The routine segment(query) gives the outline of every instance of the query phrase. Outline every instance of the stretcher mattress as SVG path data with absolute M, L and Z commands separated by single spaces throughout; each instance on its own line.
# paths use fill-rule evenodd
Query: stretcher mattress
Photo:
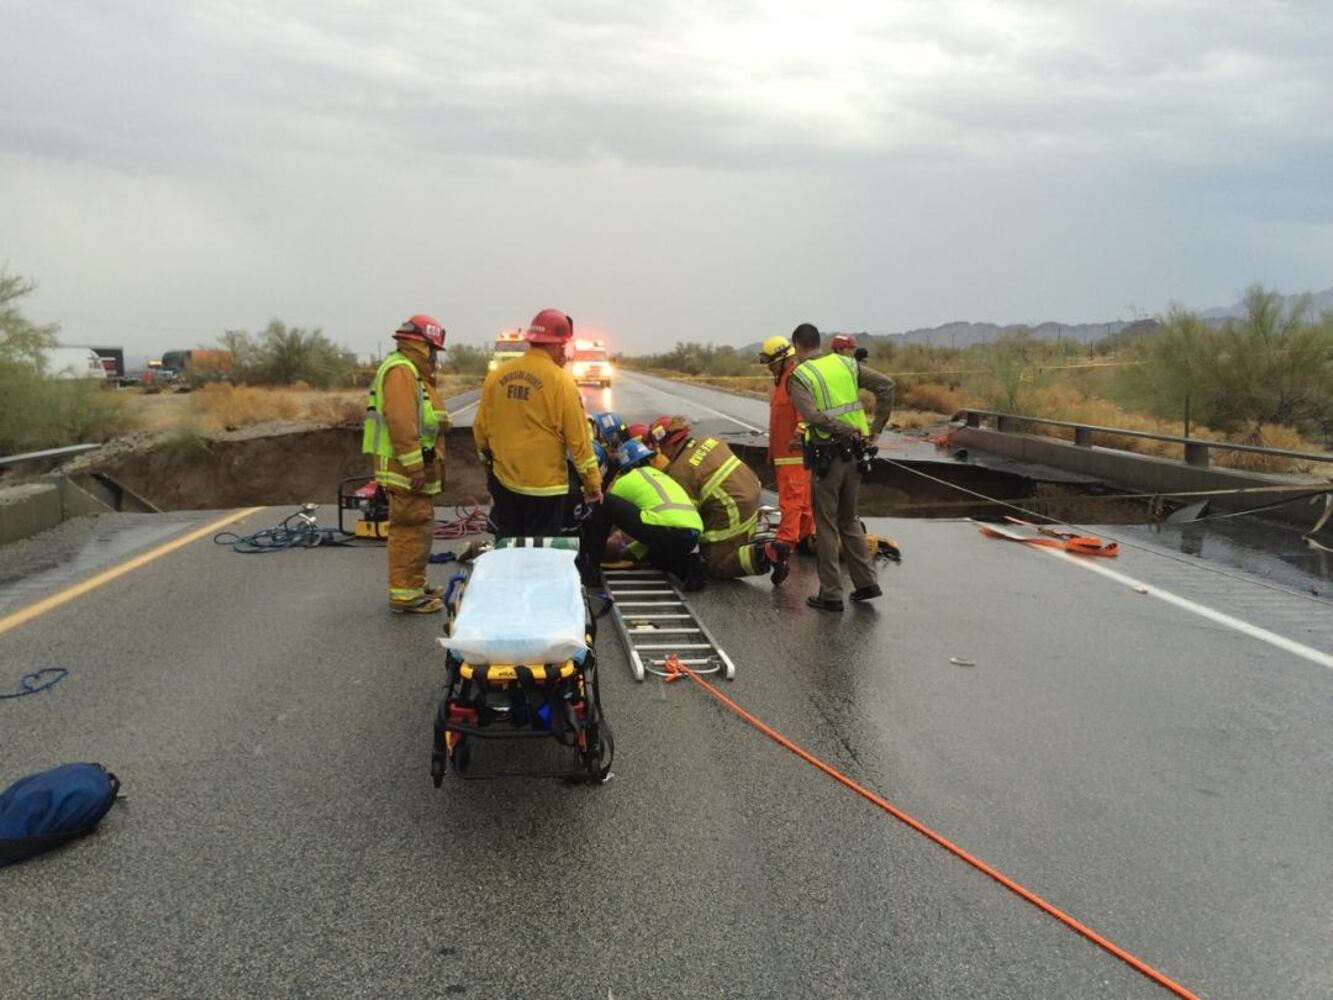
M 559 663 L 585 651 L 585 605 L 574 551 L 549 548 L 495 549 L 476 558 L 449 636 L 437 640 L 439 644 L 472 664 Z

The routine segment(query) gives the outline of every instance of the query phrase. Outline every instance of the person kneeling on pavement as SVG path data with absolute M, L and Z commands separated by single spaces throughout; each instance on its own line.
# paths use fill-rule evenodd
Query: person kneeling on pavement
M 763 543 L 752 541 L 758 524 L 761 485 L 756 475 L 719 439 L 709 436 L 693 438 L 689 422 L 682 416 L 662 416 L 652 423 L 652 437 L 669 463 L 665 472 L 683 487 L 697 506 L 704 526 L 699 549 L 709 575 L 720 580 L 769 573 L 774 586 L 781 584 L 789 572 L 790 545 L 776 540 Z
M 705 584 L 703 563 L 696 549 L 703 527 L 699 513 L 690 497 L 678 483 L 648 464 L 653 454 L 642 442 L 631 440 L 621 446 L 616 463 L 619 473 L 584 525 L 580 547 L 580 566 L 585 586 L 602 587 L 601 569 L 611 528 L 618 528 L 632 540 L 631 549 L 636 557 L 680 579 L 685 590 L 698 590 Z

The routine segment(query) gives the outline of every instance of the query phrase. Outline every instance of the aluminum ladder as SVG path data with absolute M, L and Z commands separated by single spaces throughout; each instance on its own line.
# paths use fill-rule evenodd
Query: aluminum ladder
M 669 655 L 676 654 L 681 664 L 699 673 L 720 674 L 729 680 L 735 677 L 735 666 L 706 628 L 694 615 L 681 593 L 662 572 L 651 569 L 608 569 L 603 572 L 606 591 L 611 598 L 615 624 L 627 651 L 635 679 L 642 682 L 648 674 L 669 676 L 664 664 Z

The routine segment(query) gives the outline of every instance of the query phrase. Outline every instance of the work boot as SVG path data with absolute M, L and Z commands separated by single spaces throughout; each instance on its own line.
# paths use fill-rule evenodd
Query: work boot
M 443 598 L 445 591 L 444 587 L 436 584 L 426 583 L 423 588 L 423 594 L 428 597 L 434 597 Z
M 882 596 L 882 590 L 878 584 L 872 584 L 864 587 L 860 587 L 853 590 L 850 595 L 851 600 L 857 602 L 864 602 Z
M 810 556 L 817 556 L 816 539 L 814 535 L 807 535 L 798 541 L 797 550 L 801 555 Z
M 440 597 L 424 593 L 421 597 L 409 602 L 390 602 L 390 608 L 393 613 L 400 614 L 431 614 L 440 612 L 443 608 L 443 602 Z
M 844 604 L 842 600 L 829 599 L 816 595 L 812 595 L 806 598 L 806 604 L 811 607 L 822 610 L 834 612 L 840 612 L 844 611 Z
M 767 543 L 763 549 L 764 554 L 772 566 L 770 580 L 773 586 L 779 586 L 788 577 L 790 570 L 789 562 L 790 554 L 790 547 L 787 543 L 775 540 Z
M 694 592 L 704 589 L 707 581 L 705 564 L 702 558 L 697 552 L 691 555 L 686 574 L 682 582 L 682 589 L 687 592 Z

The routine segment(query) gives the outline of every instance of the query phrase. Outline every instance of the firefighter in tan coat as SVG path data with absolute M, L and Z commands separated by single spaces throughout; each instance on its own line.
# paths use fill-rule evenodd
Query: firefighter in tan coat
M 661 455 L 669 462 L 666 473 L 682 486 L 698 506 L 704 529 L 700 537 L 700 550 L 709 576 L 725 579 L 769 573 L 772 584 L 778 585 L 788 576 L 790 548 L 784 541 L 755 542 L 761 486 L 757 477 L 723 442 L 713 436 L 693 438 L 687 418 L 680 416 L 663 416 L 651 424 L 651 436 Z
M 373 456 L 375 479 L 388 493 L 389 511 L 387 548 L 390 609 L 397 613 L 436 613 L 442 609 L 442 588 L 427 584 L 426 569 L 434 538 L 434 496 L 441 492 L 444 462 L 444 433 L 451 424 L 434 384 L 438 352 L 444 348 L 445 331 L 436 318 L 420 313 L 405 322 L 393 333 L 398 348 L 384 359 L 371 386 L 363 438 L 363 451 Z

